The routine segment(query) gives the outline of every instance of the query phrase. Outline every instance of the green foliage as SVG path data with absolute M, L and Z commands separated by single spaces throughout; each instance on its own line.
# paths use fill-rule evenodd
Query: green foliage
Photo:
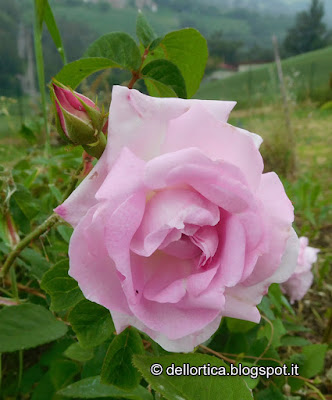
M 55 79 L 65 85 L 70 87 L 74 89 L 81 83 L 81 81 L 91 74 L 106 68 L 117 68 L 121 66 L 108 59 L 103 57 L 93 57 L 91 58 L 86 58 L 75 61 L 64 66 L 61 70 L 56 76 Z
M 166 34 L 154 52 L 147 57 L 146 62 L 158 58 L 165 58 L 177 65 L 182 74 L 186 84 L 188 98 L 193 96 L 197 90 L 203 76 L 208 54 L 206 39 L 196 30 L 191 28 L 187 28 Z
M 102 343 L 111 336 L 114 331 L 114 328 L 110 313 L 107 309 L 97 304 L 84 299 L 77 304 L 71 311 L 68 317 L 70 323 L 77 336 L 82 347 L 87 348 L 92 348 Z
M 50 309 L 54 311 L 59 311 L 66 310 L 74 306 L 84 298 L 82 293 L 78 286 L 77 282 L 72 278 L 68 276 L 69 260 L 65 259 L 57 263 L 48 271 L 44 274 L 41 283 L 41 288 L 49 294 L 51 298 L 51 305 Z
M 173 364 L 181 367 L 185 364 L 190 364 L 191 367 L 196 366 L 202 366 L 210 363 L 211 366 L 224 367 L 226 372 L 226 364 L 222 361 L 207 355 L 191 354 L 175 354 L 161 357 L 151 356 L 134 356 L 134 365 L 140 370 L 144 377 L 156 391 L 162 394 L 166 399 L 170 400 L 184 398 L 187 400 L 206 400 L 216 398 L 222 393 L 225 399 L 240 399 L 247 400 L 252 399 L 252 395 L 242 378 L 233 376 L 204 376 L 203 373 L 199 376 L 170 376 L 166 374 L 165 370 Z M 158 376 L 153 376 L 150 370 L 151 365 L 156 363 L 161 365 L 164 372 Z
M 320 373 L 323 369 L 325 356 L 328 346 L 327 344 L 314 344 L 303 347 L 302 353 L 305 357 L 304 363 L 300 371 L 304 377 L 310 378 Z
M 65 356 L 73 360 L 84 362 L 92 359 L 94 355 L 94 353 L 92 349 L 85 349 L 81 347 L 79 343 L 73 343 L 68 347 L 64 353 Z
M 145 80 L 156 84 L 160 83 L 165 86 L 170 87 L 178 97 L 187 98 L 186 89 L 186 85 L 183 77 L 179 69 L 176 65 L 169 61 L 160 59 L 161 60 L 154 60 L 145 65 L 145 66 L 142 70 L 142 75 Z
M 67 330 L 67 326 L 63 322 L 58 320 L 46 309 L 40 305 L 32 304 L 20 304 L 22 305 L 13 306 L 5 308 L 0 311 L 0 353 L 5 352 L 9 352 L 26 349 L 38 346 L 42 344 L 50 342 L 64 336 Z
M 132 364 L 132 357 L 136 354 L 144 354 L 144 348 L 139 334 L 135 328 L 129 327 L 119 335 L 114 338 L 109 347 L 105 358 L 101 374 L 101 383 L 113 385 L 125 390 L 130 390 L 137 387 L 141 379 L 141 375 Z
M 149 48 L 153 41 L 157 39 L 157 35 L 156 34 L 141 11 L 139 11 L 138 14 L 136 24 L 136 34 L 140 42 L 144 47 L 145 48 Z
M 87 378 L 70 385 L 67 387 L 59 391 L 58 394 L 65 397 L 74 398 L 92 399 L 99 398 L 114 398 L 118 399 L 139 400 L 153 400 L 152 395 L 144 388 L 140 386 L 130 392 L 122 390 L 113 386 L 102 384 L 100 381 L 100 376 L 96 376 Z
M 139 49 L 133 38 L 126 33 L 118 32 L 114 32 L 105 35 L 98 39 L 92 44 L 91 44 L 84 55 L 88 57 L 102 57 L 110 59 L 115 64 L 121 68 L 132 70 L 136 70 L 139 68 L 141 60 Z

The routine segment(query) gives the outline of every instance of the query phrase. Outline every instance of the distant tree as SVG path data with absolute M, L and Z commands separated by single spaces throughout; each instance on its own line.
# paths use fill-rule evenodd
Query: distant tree
M 239 50 L 243 44 L 243 43 L 239 41 L 229 40 L 224 39 L 222 31 L 216 31 L 207 39 L 209 51 L 209 55 L 216 59 L 218 58 L 223 61 L 227 64 L 230 64 L 236 66 L 239 60 Z
M 312 0 L 309 10 L 298 13 L 296 17 L 295 25 L 291 28 L 290 28 L 284 41 L 284 48 L 287 54 L 294 55 L 318 49 L 327 46 L 327 30 L 326 26 L 323 22 L 324 12 L 324 6 L 321 0 Z

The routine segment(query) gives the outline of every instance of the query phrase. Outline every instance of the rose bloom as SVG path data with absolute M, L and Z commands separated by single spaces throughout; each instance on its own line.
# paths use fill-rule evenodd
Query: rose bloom
M 263 173 L 263 162 L 258 148 L 262 141 L 258 135 L 233 127 L 226 122 L 235 102 L 150 97 L 124 87 L 114 86 L 109 121 L 107 148 L 93 170 L 65 202 L 54 210 L 74 227 L 69 249 L 70 265 L 69 274 L 76 279 L 86 298 L 109 309 L 118 333 L 130 325 L 146 333 L 166 350 L 188 352 L 209 338 L 217 329 L 223 316 L 259 322 L 260 316 L 257 306 L 271 283 L 287 281 L 295 268 L 298 252 L 298 239 L 292 227 L 293 208 L 276 173 Z
M 309 242 L 307 237 L 299 237 L 300 247 L 296 269 L 289 279 L 281 285 L 282 290 L 290 297 L 291 304 L 303 298 L 311 286 L 312 285 L 314 276 L 311 270 L 313 265 L 317 260 L 317 255 L 320 250 L 312 247 L 308 246 Z

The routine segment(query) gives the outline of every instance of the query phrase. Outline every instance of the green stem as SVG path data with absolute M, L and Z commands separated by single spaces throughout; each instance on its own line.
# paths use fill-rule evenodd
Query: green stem
M 47 106 L 45 88 L 45 82 L 44 61 L 42 43 L 42 23 L 40 24 L 39 22 L 37 1 L 35 0 L 34 4 L 35 10 L 34 33 L 34 42 L 36 62 L 38 79 L 39 88 L 41 97 L 41 102 L 44 122 L 45 134 L 45 155 L 47 156 L 50 151 L 50 137 L 48 124 L 47 113 Z
M 17 284 L 16 273 L 14 268 L 12 266 L 10 269 L 10 277 L 12 293 L 12 297 L 17 301 L 19 302 L 19 297 Z
M 311 389 L 318 395 L 320 399 L 325 400 L 326 400 L 326 398 L 317 387 L 316 387 L 310 383 L 306 381 L 305 380 L 305 384 Z
M 53 213 L 49 218 L 40 225 L 33 231 L 31 232 L 18 243 L 13 250 L 8 256 L 6 260 L 0 273 L 0 278 L 5 278 L 11 266 L 15 260 L 22 250 L 30 244 L 30 242 L 37 238 L 44 233 L 60 220 L 60 218 L 57 214 Z

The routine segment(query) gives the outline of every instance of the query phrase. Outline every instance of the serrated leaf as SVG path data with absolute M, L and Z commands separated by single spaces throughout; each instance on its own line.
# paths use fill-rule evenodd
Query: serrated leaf
M 52 313 L 40 305 L 32 304 L 22 304 L 17 306 L 13 306 L 5 308 L 0 311 L 0 352 L 9 352 L 31 348 L 38 346 L 45 343 L 48 343 L 61 337 L 67 332 L 67 327 L 63 322 L 56 319 Z
M 197 90 L 203 77 L 208 55 L 207 43 L 204 37 L 196 30 L 192 28 L 187 28 L 167 33 L 153 53 L 150 53 L 146 60 L 147 63 L 157 58 L 164 58 L 174 63 L 178 67 L 181 72 L 186 84 L 186 89 L 188 98 L 192 97 Z
M 157 39 L 157 36 L 148 22 L 146 18 L 143 13 L 139 10 L 136 23 L 136 34 L 139 40 L 143 45 L 147 49 L 151 43 L 156 39 Z
M 68 347 L 64 353 L 65 356 L 73 360 L 79 361 L 82 362 L 87 361 L 93 358 L 94 354 L 94 353 L 92 349 L 85 349 L 81 347 L 79 343 L 73 343 Z
M 107 58 L 97 57 L 93 57 L 89 58 L 83 58 L 70 63 L 66 64 L 55 77 L 56 80 L 60 82 L 64 85 L 69 86 L 74 89 L 86 78 L 90 75 L 98 71 L 109 68 L 121 68 L 121 66 Z
M 134 354 L 144 354 L 144 349 L 141 337 L 135 328 L 129 327 L 114 338 L 109 347 L 103 364 L 101 375 L 101 382 L 105 384 L 110 384 L 126 390 L 130 390 L 138 386 L 141 379 L 140 373 L 137 370 L 132 364 L 132 358 Z
M 152 61 L 143 68 L 141 72 L 144 79 L 150 81 L 159 82 L 165 85 L 170 87 L 176 93 L 178 97 L 185 98 L 187 97 L 186 89 L 186 85 L 183 77 L 178 67 L 173 63 L 167 60 L 160 59 Z
M 76 304 L 69 314 L 68 319 L 72 326 L 72 327 L 76 334 L 82 347 L 89 348 L 97 346 L 109 338 L 115 330 L 109 310 L 97 304 L 85 299 Z
M 328 346 L 327 344 L 314 344 L 303 347 L 302 353 L 305 357 L 304 364 L 300 370 L 300 374 L 305 377 L 310 378 L 315 376 L 321 372 L 324 366 L 324 362 L 325 356 Z
M 113 386 L 105 385 L 100 382 L 100 376 L 96 376 L 94 377 L 90 377 L 74 383 L 63 389 L 58 392 L 58 394 L 65 397 L 76 398 L 82 398 L 86 399 L 89 398 L 93 399 L 98 398 L 103 398 L 105 397 L 110 398 L 134 400 L 153 400 L 152 395 L 146 389 L 141 386 L 139 386 L 130 392 L 122 390 Z
M 69 259 L 58 261 L 50 270 L 45 273 L 41 282 L 41 288 L 49 294 L 51 298 L 51 309 L 54 311 L 60 311 L 68 309 L 74 306 L 84 298 L 84 297 L 76 281 L 68 275 L 69 263 Z
M 141 63 L 141 57 L 139 49 L 135 41 L 129 34 L 122 32 L 113 32 L 102 36 L 89 46 L 85 54 L 86 57 L 100 57 L 107 58 L 121 67 L 130 71 L 138 69 Z
M 208 376 L 203 374 L 194 376 L 170 376 L 166 374 L 166 368 L 173 364 L 181 367 L 185 364 L 189 364 L 191 367 L 207 365 L 221 367 L 223 371 L 228 369 L 226 364 L 221 360 L 211 356 L 199 354 L 174 354 L 160 357 L 141 355 L 137 355 L 133 357 L 134 365 L 140 370 L 144 377 L 154 390 L 160 393 L 168 400 L 182 399 L 187 400 L 202 400 L 219 399 L 221 394 L 223 399 L 232 399 L 251 400 L 252 396 L 250 391 L 243 379 L 237 376 Z M 151 365 L 156 363 L 162 365 L 163 369 L 163 373 L 158 376 L 153 376 L 150 369 Z

